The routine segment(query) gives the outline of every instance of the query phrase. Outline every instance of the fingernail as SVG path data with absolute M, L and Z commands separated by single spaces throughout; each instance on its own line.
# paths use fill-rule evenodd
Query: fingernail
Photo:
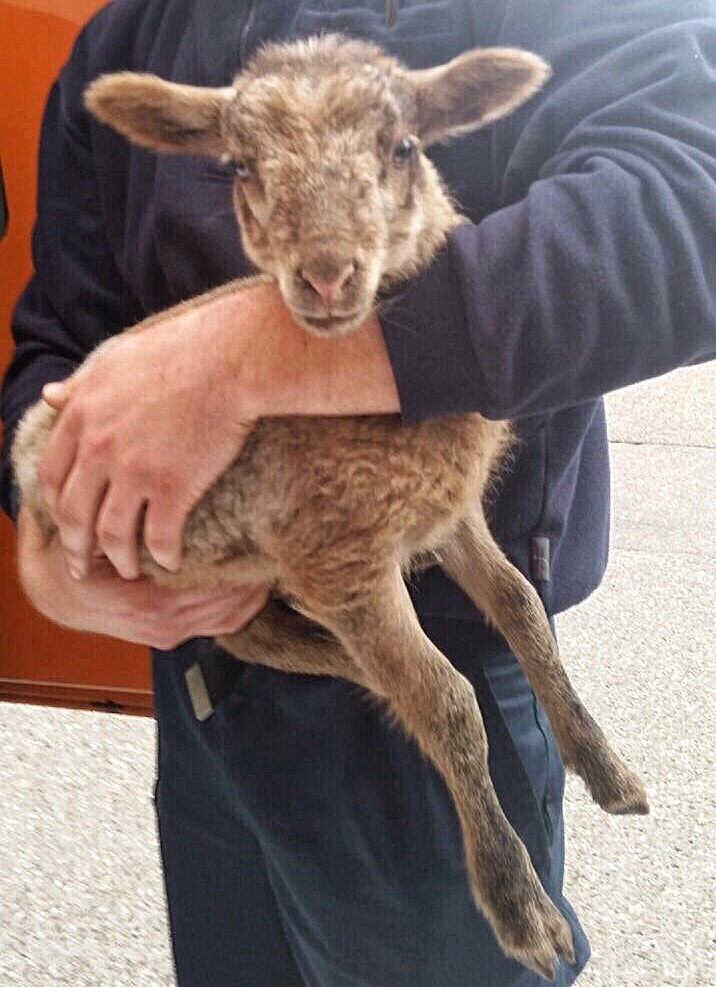
M 73 554 L 67 554 L 66 556 L 68 568 L 74 579 L 81 579 L 87 574 L 87 568 L 82 558 L 77 557 Z
M 174 558 L 164 557 L 158 555 L 154 555 L 154 561 L 164 569 L 170 572 L 175 572 L 179 569 L 180 565 Z

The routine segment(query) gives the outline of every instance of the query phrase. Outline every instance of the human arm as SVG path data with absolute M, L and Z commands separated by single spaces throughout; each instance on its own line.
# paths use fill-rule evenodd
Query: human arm
M 156 560 L 170 568 L 178 567 L 181 557 L 180 535 L 185 514 L 237 454 L 255 419 L 268 414 L 384 414 L 398 411 L 397 393 L 382 337 L 374 317 L 358 331 L 337 341 L 313 338 L 295 323 L 274 284 L 265 284 L 216 297 L 180 315 L 157 321 L 146 331 L 117 338 L 110 351 L 91 362 L 63 387 L 46 388 L 47 398 L 63 407 L 40 466 L 40 478 L 74 568 L 86 573 L 96 539 L 122 575 L 133 579 L 138 573 L 137 516 L 145 504 L 144 540 Z
M 479 411 L 494 418 L 535 414 L 587 400 L 604 391 L 709 356 L 713 347 L 712 288 L 703 271 L 714 223 L 711 209 L 697 213 L 695 203 L 713 186 L 713 130 L 703 122 L 712 104 L 708 58 L 687 62 L 695 38 L 712 27 L 658 3 L 640 4 L 611 4 L 597 15 L 590 4 L 550 4 L 551 21 L 539 22 L 519 2 L 509 6 L 512 33 L 501 39 L 538 49 L 555 64 L 555 81 L 531 110 L 497 126 L 495 159 L 506 156 L 500 187 L 505 206 L 477 225 L 466 225 L 451 235 L 448 250 L 394 302 L 384 305 L 381 318 L 406 420 L 455 411 Z M 352 355 L 321 364 L 317 388 L 297 375 L 278 322 L 275 348 L 244 352 L 241 381 L 222 404 L 244 421 L 241 407 L 253 387 L 253 411 L 244 406 L 249 422 L 254 413 L 355 413 L 382 409 L 364 404 L 365 393 L 354 379 L 364 365 Z M 172 494 L 173 517 L 163 508 L 147 516 L 146 541 L 158 560 L 176 565 L 179 525 L 188 504 Z M 142 453 L 143 491 L 132 481 L 133 494 L 158 503 L 163 473 Z M 47 479 L 59 490 L 70 473 L 76 444 L 71 439 Z M 87 553 L 94 531 L 94 495 L 81 523 L 79 552 Z M 115 468 L 99 455 L 93 481 L 74 486 L 96 491 Z M 201 485 L 210 482 L 224 453 L 213 459 L 202 448 Z M 126 544 L 136 505 L 114 522 Z M 682 164 L 688 176 L 686 193 L 679 186 Z M 67 407 L 66 427 L 77 432 L 79 419 L 73 424 Z M 268 323 L 256 318 L 257 338 Z M 182 448 L 175 434 L 166 449 Z M 241 333 L 230 343 L 243 350 Z M 675 92 L 684 105 L 673 111 Z M 286 401 L 286 384 L 297 403 Z M 387 368 L 382 356 L 372 369 Z M 200 494 L 199 483 L 190 490 L 193 499 Z M 305 372 L 318 365 L 297 363 Z

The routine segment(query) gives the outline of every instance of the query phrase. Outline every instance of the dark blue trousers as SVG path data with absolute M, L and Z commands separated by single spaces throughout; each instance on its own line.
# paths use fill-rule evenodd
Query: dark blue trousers
M 360 690 L 344 681 L 286 674 L 240 663 L 234 680 L 205 723 L 195 719 L 183 672 L 218 649 L 201 639 L 153 660 L 159 738 L 157 812 L 176 969 L 180 987 L 516 987 L 534 987 L 545 982 L 504 956 L 469 895 L 457 818 L 443 782 L 410 740 L 389 723 L 381 707 Z M 575 968 L 560 967 L 558 987 L 572 983 L 590 953 L 582 928 L 561 893 L 564 846 L 562 808 L 564 774 L 550 729 L 515 659 L 506 651 L 484 659 L 484 629 L 469 621 L 435 617 L 424 621 L 425 630 L 475 687 L 489 737 L 491 774 L 504 811 L 525 843 L 543 883 L 573 925 L 578 961 Z

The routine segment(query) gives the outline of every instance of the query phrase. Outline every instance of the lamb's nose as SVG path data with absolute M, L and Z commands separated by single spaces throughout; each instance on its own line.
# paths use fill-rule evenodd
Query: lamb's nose
M 355 272 L 355 262 L 349 262 L 336 273 L 331 272 L 328 276 L 323 269 L 320 274 L 307 267 L 303 268 L 300 273 L 302 278 L 313 288 L 329 309 L 335 304 L 347 282 Z

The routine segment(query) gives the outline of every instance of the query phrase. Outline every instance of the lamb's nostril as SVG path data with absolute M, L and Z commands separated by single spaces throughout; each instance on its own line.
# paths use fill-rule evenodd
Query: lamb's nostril
M 314 290 L 329 308 L 335 303 L 346 284 L 356 271 L 355 262 L 349 262 L 336 273 L 328 276 L 322 271 L 320 275 L 305 266 L 300 272 L 301 276 Z

